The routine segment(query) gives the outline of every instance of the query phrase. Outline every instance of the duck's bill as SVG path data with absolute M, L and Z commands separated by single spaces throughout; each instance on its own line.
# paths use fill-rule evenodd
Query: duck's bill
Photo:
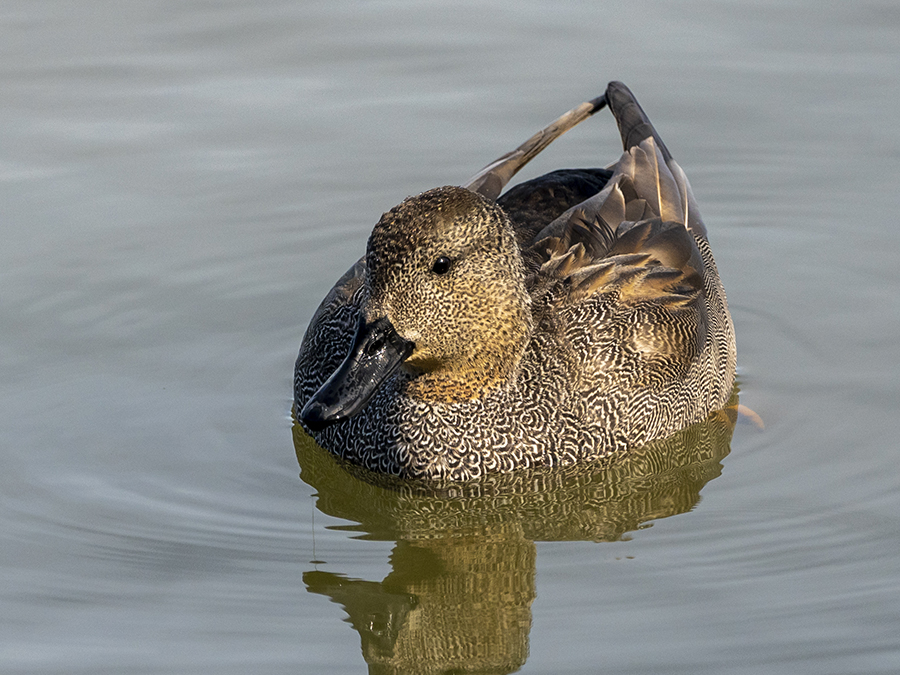
M 308 428 L 315 431 L 353 416 L 362 411 L 379 388 L 399 367 L 414 349 L 414 343 L 401 337 L 386 317 L 367 323 L 361 316 L 350 352 L 341 365 L 302 408 L 300 418 Z

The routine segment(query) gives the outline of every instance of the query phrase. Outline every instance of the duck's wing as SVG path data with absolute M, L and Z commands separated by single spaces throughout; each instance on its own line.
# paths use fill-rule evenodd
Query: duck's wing
M 686 177 L 671 155 L 631 92 L 622 83 L 614 82 L 609 85 L 604 97 L 618 124 L 625 152 L 613 167 L 612 177 L 600 192 L 563 213 L 538 234 L 526 258 L 540 261 L 540 276 L 567 279 L 571 303 L 608 290 L 618 290 L 622 302 L 652 301 L 671 304 L 673 308 L 692 303 L 702 290 L 705 266 L 694 236 L 705 240 L 706 233 Z
M 604 107 L 606 103 L 605 95 L 596 98 L 581 104 L 558 118 L 548 126 L 539 131 L 513 151 L 505 154 L 485 167 L 462 186 L 495 201 L 505 186 L 519 170 L 557 138 Z

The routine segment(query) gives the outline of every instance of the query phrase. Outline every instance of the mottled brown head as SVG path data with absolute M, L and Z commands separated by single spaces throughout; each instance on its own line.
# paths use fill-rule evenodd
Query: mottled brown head
M 421 374 L 410 386 L 410 393 L 423 399 L 448 401 L 471 399 L 515 370 L 531 332 L 530 299 L 526 289 L 523 264 L 509 220 L 496 204 L 475 193 L 461 187 L 442 187 L 411 197 L 383 215 L 371 234 L 366 253 L 368 297 L 365 313 L 369 322 L 385 316 L 401 337 L 416 344 L 405 365 Z

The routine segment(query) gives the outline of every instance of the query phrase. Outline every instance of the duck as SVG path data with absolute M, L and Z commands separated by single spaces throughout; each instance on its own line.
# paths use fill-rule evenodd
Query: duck
M 294 409 L 297 422 L 324 449 L 366 470 L 413 480 L 464 481 L 524 468 L 569 466 L 618 456 L 678 432 L 725 407 L 734 388 L 736 356 L 734 328 L 705 227 L 687 178 L 629 88 L 614 80 L 601 96 L 580 104 L 460 185 L 439 187 L 408 198 L 383 214 L 371 232 L 364 255 L 332 287 L 308 323 L 294 370 Z M 604 108 L 612 111 L 624 150 L 618 160 L 604 168 L 556 170 L 503 191 L 514 175 L 556 138 Z

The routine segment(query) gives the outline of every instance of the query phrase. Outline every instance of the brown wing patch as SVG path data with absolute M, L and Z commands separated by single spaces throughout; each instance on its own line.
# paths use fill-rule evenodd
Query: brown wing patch
M 580 243 L 567 247 L 565 242 L 557 238 L 543 240 L 546 245 L 546 261 L 541 266 L 540 270 L 542 274 L 558 278 L 565 278 L 590 264 L 591 260 L 583 244 Z
M 616 292 L 620 303 L 634 304 L 649 302 L 669 305 L 672 309 L 692 303 L 702 289 L 702 259 L 692 236 L 680 223 L 664 222 L 656 218 L 636 223 L 621 223 L 617 238 L 608 249 L 608 253 L 599 259 L 591 255 L 591 250 L 581 241 L 570 245 L 573 236 L 547 238 L 539 242 L 543 250 L 543 263 L 539 269 L 543 277 L 551 277 L 566 284 L 568 290 L 566 301 L 573 305 L 597 294 Z

